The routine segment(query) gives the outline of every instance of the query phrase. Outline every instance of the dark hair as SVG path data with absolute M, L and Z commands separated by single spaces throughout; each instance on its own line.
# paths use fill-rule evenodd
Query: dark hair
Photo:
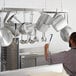
M 76 32 L 73 32 L 70 36 L 70 40 L 71 38 L 76 45 Z

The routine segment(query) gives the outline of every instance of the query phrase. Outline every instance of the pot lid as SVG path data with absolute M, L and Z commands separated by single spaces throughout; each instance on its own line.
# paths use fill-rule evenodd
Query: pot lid
M 8 46 L 12 43 L 13 37 L 12 33 L 6 28 L 1 28 L 0 31 L 0 42 L 1 46 Z

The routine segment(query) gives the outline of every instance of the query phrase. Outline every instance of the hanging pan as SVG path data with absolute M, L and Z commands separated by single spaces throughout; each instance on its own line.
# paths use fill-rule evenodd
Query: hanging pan
M 37 22 L 36 25 L 37 30 L 41 31 L 42 32 L 46 32 L 50 26 L 49 26 L 51 23 L 52 17 L 50 15 L 42 13 Z
M 60 35 L 63 41 L 68 42 L 69 41 L 69 37 L 72 32 L 72 31 L 71 27 L 67 26 L 60 31 Z
M 10 32 L 7 28 L 0 28 L 0 42 L 1 46 L 8 46 L 12 43 L 13 37 L 12 32 L 11 34 L 11 30 Z

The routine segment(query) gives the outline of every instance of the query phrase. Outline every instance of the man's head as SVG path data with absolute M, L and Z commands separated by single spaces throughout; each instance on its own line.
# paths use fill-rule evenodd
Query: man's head
M 76 32 L 74 32 L 70 35 L 69 42 L 69 46 L 72 47 L 76 47 Z

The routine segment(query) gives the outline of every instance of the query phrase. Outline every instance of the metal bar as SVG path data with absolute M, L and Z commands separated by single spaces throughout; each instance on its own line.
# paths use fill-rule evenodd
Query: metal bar
M 5 22 L 8 17 L 10 13 L 11 12 L 7 12 L 6 17 L 5 15 L 4 22 Z
M 21 54 L 20 56 L 20 69 L 21 67 Z
M 15 14 L 11 16 L 7 21 L 7 22 L 11 21 L 11 20 L 14 16 Z
M 57 13 L 55 12 L 60 13 L 67 13 L 69 12 L 58 11 L 60 12 L 56 11 L 45 11 L 42 9 L 30 8 L 2 8 L 4 9 L 0 10 L 0 12 L 5 12 L 12 11 L 10 12 L 22 11 L 28 12 L 32 11 L 36 11 L 46 13 Z
M 18 11 L 42 11 L 42 9 L 38 9 L 26 8 L 4 8 L 1 10 L 0 11 L 4 12 L 9 11 L 13 12 Z
M 37 66 L 37 61 L 35 56 L 35 66 Z
M 69 13 L 67 12 L 63 12 L 51 11 L 42 11 L 45 13 Z

